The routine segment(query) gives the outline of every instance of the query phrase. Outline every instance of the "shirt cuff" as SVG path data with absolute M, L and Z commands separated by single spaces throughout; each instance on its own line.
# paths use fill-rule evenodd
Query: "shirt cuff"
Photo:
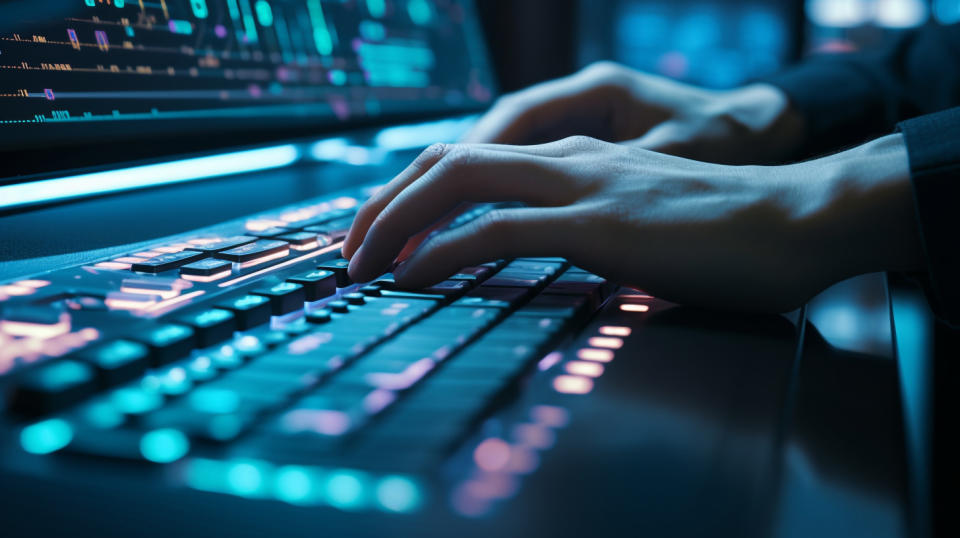
M 903 133 L 908 152 L 918 219 L 927 263 L 928 289 L 932 305 L 939 316 L 954 324 L 960 323 L 960 250 L 957 243 L 960 232 L 960 211 L 955 207 L 960 201 L 960 107 L 937 113 L 918 117 L 898 124 L 898 130 Z

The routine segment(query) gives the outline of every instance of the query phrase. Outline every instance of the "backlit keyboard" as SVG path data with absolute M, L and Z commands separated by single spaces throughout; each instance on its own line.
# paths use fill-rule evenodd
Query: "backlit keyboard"
M 3 429 L 27 458 L 91 458 L 164 465 L 172 470 L 168 481 L 198 490 L 341 508 L 377 507 L 394 513 L 414 510 L 425 493 L 425 481 L 475 437 L 481 424 L 519 393 L 523 378 L 552 359 L 548 352 L 591 317 L 613 290 L 607 282 L 558 258 L 500 260 L 460 270 L 449 279 L 424 289 L 403 289 L 387 274 L 369 283 L 351 283 L 338 249 L 359 203 L 360 195 L 308 204 L 176 237 L 114 256 L 0 285 L 0 387 L 4 398 Z M 565 420 L 560 408 L 539 405 L 517 431 L 535 445 Z M 472 446 L 478 464 L 527 465 L 507 443 Z M 590 372 L 554 378 L 560 392 L 582 392 Z M 581 369 L 610 360 L 603 344 L 580 360 Z M 452 223 L 459 226 L 489 209 L 481 206 Z

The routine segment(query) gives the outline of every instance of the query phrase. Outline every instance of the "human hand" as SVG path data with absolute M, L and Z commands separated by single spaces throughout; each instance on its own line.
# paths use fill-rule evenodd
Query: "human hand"
M 803 127 L 801 119 L 791 111 L 786 97 L 776 86 L 756 84 L 732 91 L 710 91 L 634 70 L 609 62 L 599 62 L 573 75 L 541 84 L 501 98 L 462 140 L 467 143 L 527 144 L 548 142 L 576 135 L 583 135 L 611 142 L 625 142 L 646 149 L 709 162 L 734 164 L 782 162 L 791 156 L 800 148 Z
M 915 268 L 921 265 L 906 153 L 900 134 L 831 157 L 782 167 L 738 167 L 703 163 L 579 136 L 539 146 L 469 145 L 434 145 L 362 207 L 342 247 L 353 281 L 369 281 L 385 271 L 408 241 L 465 202 L 522 201 L 532 207 L 493 211 L 470 224 L 429 237 L 394 272 L 399 284 L 416 288 L 437 282 L 465 266 L 516 256 L 561 256 L 593 272 L 675 302 L 730 309 L 779 312 L 793 309 L 833 282 L 863 272 Z

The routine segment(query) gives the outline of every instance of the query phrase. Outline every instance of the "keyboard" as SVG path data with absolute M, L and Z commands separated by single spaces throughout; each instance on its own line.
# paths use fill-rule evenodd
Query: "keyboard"
M 561 361 L 555 347 L 582 328 L 615 290 L 612 284 L 559 258 L 518 258 L 465 267 L 445 281 L 423 289 L 403 289 L 387 273 L 371 282 L 351 283 L 339 247 L 364 196 L 363 192 L 312 201 L 139 246 L 121 254 L 0 284 L 0 387 L 4 452 L 27 464 L 49 460 L 163 470 L 161 481 L 171 486 L 221 494 L 340 509 L 406 513 L 421 509 L 426 499 L 465 484 L 475 488 L 477 472 L 526 474 L 536 467 L 536 451 L 547 447 L 567 419 L 563 407 L 533 402 L 510 420 L 510 433 L 483 431 L 511 402 L 530 394 L 524 383 Z M 599 336 L 558 374 L 553 367 L 548 387 L 552 394 L 584 394 L 618 345 L 616 327 Z M 458 217 L 450 226 L 461 226 L 493 207 L 484 204 Z M 473 505 L 460 503 L 460 512 L 470 516 Z

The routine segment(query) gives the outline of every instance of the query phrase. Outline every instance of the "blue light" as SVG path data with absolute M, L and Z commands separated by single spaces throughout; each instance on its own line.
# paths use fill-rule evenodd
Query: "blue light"
M 177 460 L 183 457 L 189 451 L 189 442 L 185 435 L 176 429 L 165 428 L 152 431 L 143 435 L 140 442 L 140 450 L 142 455 L 149 461 L 160 463 L 169 463 Z
M 416 484 L 407 478 L 399 476 L 386 476 L 380 480 L 376 488 L 376 496 L 378 504 L 383 508 L 389 511 L 401 513 L 406 513 L 415 510 L 419 505 L 421 500 L 419 489 Z
M 325 490 L 328 501 L 330 505 L 343 509 L 352 509 L 357 508 L 362 505 L 364 501 L 365 487 L 360 473 L 347 470 L 339 470 L 330 473 L 328 477 Z
M 291 165 L 300 159 L 300 150 L 296 145 L 288 144 L 279 146 L 194 158 L 108 171 L 92 173 L 0 187 L 0 208 L 19 207 L 57 200 L 64 200 L 146 187 L 192 181 L 227 175 L 258 171 Z
M 288 466 L 278 469 L 275 478 L 275 496 L 280 500 L 291 503 L 301 503 L 310 497 L 313 490 L 313 479 L 310 473 L 304 468 L 296 466 Z
M 247 462 L 240 462 L 234 464 L 227 473 L 227 482 L 234 494 L 244 496 L 248 496 L 253 495 L 259 492 L 263 484 L 263 474 L 260 468 L 253 463 Z
M 21 431 L 20 440 L 22 448 L 27 452 L 35 454 L 49 454 L 67 446 L 73 438 L 73 430 L 69 423 L 61 419 L 49 419 L 26 427 Z
M 945 25 L 952 24 L 960 22 L 960 0 L 934 0 L 933 7 L 933 13 L 938 22 Z

